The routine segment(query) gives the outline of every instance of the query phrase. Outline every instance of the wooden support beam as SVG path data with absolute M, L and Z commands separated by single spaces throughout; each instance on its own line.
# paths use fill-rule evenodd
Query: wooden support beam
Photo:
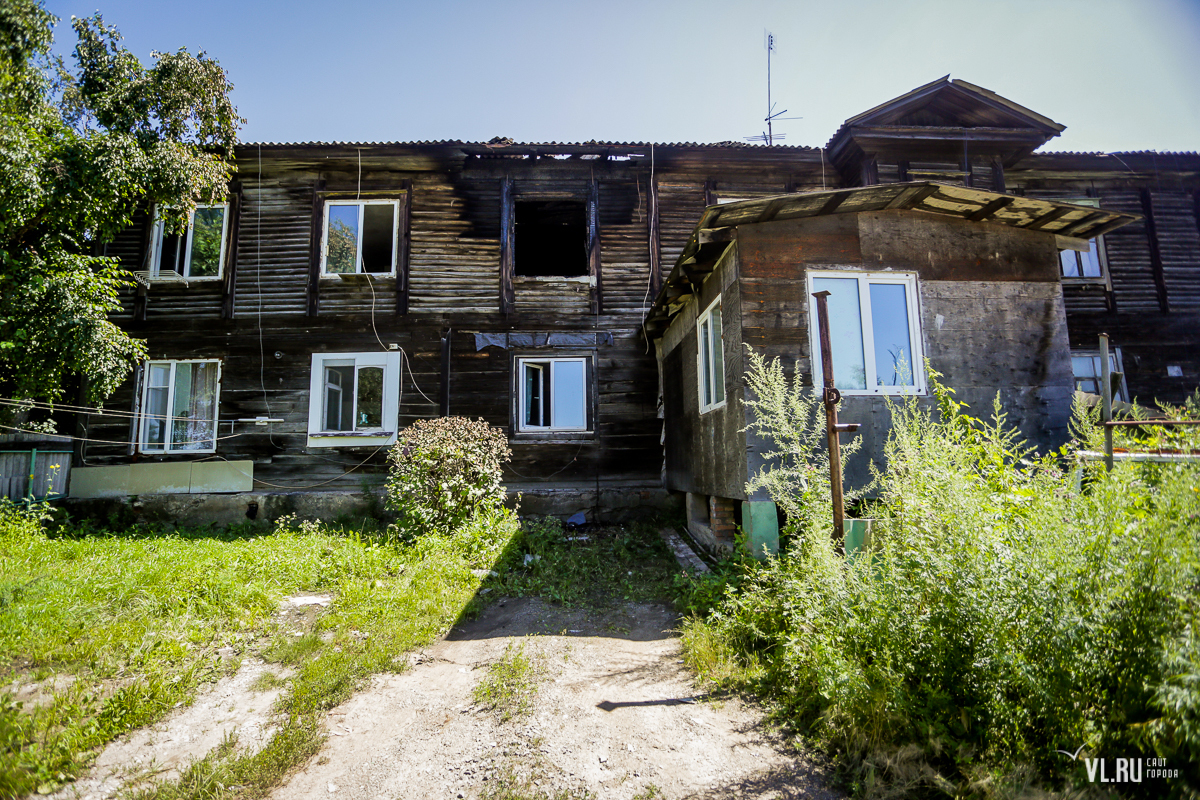
M 1003 162 L 1001 158 L 997 156 L 992 158 L 991 164 L 992 182 L 992 190 L 1002 194 L 1006 193 L 1006 186 Z
M 772 200 L 765 208 L 757 221 L 761 223 L 772 221 L 791 199 L 785 197 Z
M 716 181 L 710 180 L 706 180 L 704 188 L 705 199 L 704 197 L 705 206 L 710 206 L 718 204 L 717 186 Z
M 879 184 L 877 159 L 874 154 L 866 154 L 863 158 L 860 164 L 860 181 L 862 186 L 871 186 Z
M 241 210 L 243 205 L 243 194 L 241 182 L 234 182 L 231 187 L 227 211 L 229 218 L 227 227 L 228 239 L 226 244 L 225 267 L 222 284 L 222 319 L 233 319 L 235 314 Z
M 736 227 L 723 227 L 712 229 L 701 229 L 698 233 L 698 244 L 701 246 L 714 243 L 726 243 L 732 241 L 736 238 Z
M 1126 224 L 1130 221 L 1118 216 L 1111 220 L 1103 223 L 1085 232 L 1087 238 L 1093 238 L 1104 234 Z
M 411 230 L 411 211 L 413 199 L 413 188 L 411 180 L 404 180 L 402 184 L 405 195 L 400 207 L 399 234 L 397 261 L 396 288 L 396 314 L 401 315 L 407 314 L 409 309 Z
M 659 222 L 659 206 L 657 177 L 651 174 L 649 182 L 647 219 L 648 229 L 649 264 L 651 287 L 651 294 L 656 297 L 662 286 L 661 262 L 661 252 Z
M 1073 209 L 1066 207 L 1058 207 L 1036 218 L 1024 227 L 1027 229 L 1034 230 L 1040 229 L 1053 222 L 1070 213 Z
M 897 165 L 898 181 L 902 183 L 910 181 L 909 172 L 910 162 L 907 160 L 900 160 Z
M 309 276 L 307 291 L 306 316 L 316 316 L 319 312 L 319 295 L 324 209 L 325 202 L 324 193 L 326 183 L 323 179 L 319 179 L 314 188 L 312 206 L 312 215 L 310 231 L 310 253 Z M 259 263 L 256 268 L 261 271 L 263 264 Z M 257 203 L 262 204 L 261 192 Z
M 848 198 L 853 194 L 853 190 L 842 190 L 832 195 L 821 208 L 815 216 L 819 216 L 831 214 Z
M 448 417 L 450 413 L 451 367 L 452 330 L 447 328 L 441 340 L 441 355 L 439 413 L 441 417 Z
M 601 243 L 599 225 L 599 201 L 598 184 L 593 173 L 590 180 L 586 208 L 587 240 L 587 258 L 589 274 L 593 277 L 594 281 L 591 294 L 591 309 L 593 314 L 599 314 L 603 312 L 603 283 L 601 259 Z
M 1149 189 L 1143 189 L 1139 192 L 1146 224 L 1145 229 L 1150 252 L 1152 272 L 1159 306 L 1162 312 L 1169 312 L 1169 302 L 1153 206 L 1152 196 Z
M 913 208 L 919 205 L 928 197 L 936 193 L 939 187 L 935 185 L 922 185 L 924 186 L 909 187 L 902 191 L 884 207 L 889 210 L 899 208 L 906 209 Z
M 1016 198 L 1007 196 L 994 199 L 966 218 L 970 221 L 984 221 L 989 219 L 995 215 L 998 211 L 1010 205 L 1015 202 Z
M 500 235 L 501 245 L 499 275 L 499 308 L 501 313 L 507 315 L 514 311 L 515 295 L 513 284 L 515 245 L 515 209 L 512 176 L 507 176 L 501 180 L 500 191 Z
M 1064 227 L 1056 231 L 1056 234 L 1062 236 L 1073 236 L 1076 232 L 1092 225 L 1096 222 L 1108 216 L 1108 213 L 1103 211 L 1095 211 L 1074 222 L 1069 223 Z

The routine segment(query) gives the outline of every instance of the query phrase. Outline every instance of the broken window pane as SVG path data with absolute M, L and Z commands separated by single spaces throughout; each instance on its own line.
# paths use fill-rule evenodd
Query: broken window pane
M 819 277 L 812 280 L 813 292 L 829 291 L 828 312 L 835 387 L 839 389 L 866 390 L 866 367 L 863 344 L 862 321 L 857 278 L 835 278 Z M 815 316 L 816 310 L 815 301 L 809 305 Z
M 357 417 L 355 430 L 383 429 L 383 383 L 384 367 L 363 367 L 358 370 L 357 399 L 356 411 Z
M 390 273 L 393 268 L 393 254 L 395 242 L 395 219 L 396 207 L 390 203 L 385 204 L 369 204 L 364 207 L 362 254 L 362 271 L 373 273 Z
M 520 276 L 539 276 L 574 277 L 588 275 L 586 207 L 583 201 L 563 200 L 521 201 L 515 203 L 515 257 L 514 274 Z
M 326 244 L 326 273 L 356 273 L 359 223 L 359 207 L 355 205 L 332 205 L 328 206 L 328 220 Z
M 906 290 L 904 284 L 874 283 L 869 285 L 875 361 L 878 384 L 882 386 L 913 386 L 914 382 Z

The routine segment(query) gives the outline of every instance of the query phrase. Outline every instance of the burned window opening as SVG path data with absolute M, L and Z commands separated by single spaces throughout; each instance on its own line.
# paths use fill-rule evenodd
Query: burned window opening
M 519 201 L 515 203 L 515 275 L 530 277 L 575 277 L 588 275 L 586 207 L 583 201 L 557 200 Z

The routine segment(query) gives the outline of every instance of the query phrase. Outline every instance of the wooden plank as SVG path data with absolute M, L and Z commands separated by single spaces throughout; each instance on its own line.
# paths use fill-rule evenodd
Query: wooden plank
M 514 312 L 515 299 L 513 284 L 515 245 L 515 213 L 513 183 L 511 175 L 507 175 L 501 180 L 500 189 L 501 219 L 499 232 L 501 243 L 499 276 L 500 310 L 505 316 Z
M 241 213 L 243 202 L 241 182 L 234 182 L 231 187 L 228 208 L 229 219 L 227 233 L 228 237 L 222 291 L 222 319 L 232 319 L 235 313 L 237 266 Z
M 771 201 L 764 209 L 759 217 L 758 222 L 762 223 L 772 221 L 779 213 L 786 204 L 790 201 L 791 197 L 783 197 Z
M 716 181 L 710 180 L 706 180 L 704 186 L 704 202 L 705 206 L 718 205 L 718 200 L 717 187 Z
M 860 164 L 860 181 L 862 186 L 869 186 L 878 185 L 879 181 L 878 166 L 875 155 L 871 154 L 864 156 Z
M 966 218 L 970 221 L 984 221 L 991 218 L 1000 210 L 1010 205 L 1017 200 L 1015 197 L 1006 197 L 1008 196 L 994 199 Z
M 1150 190 L 1143 188 L 1140 192 L 1140 198 L 1146 224 L 1146 233 L 1150 254 L 1152 273 L 1160 311 L 1169 312 L 1169 303 L 1157 228 Z
M 400 206 L 399 237 L 397 260 L 395 310 L 398 315 L 404 315 L 408 313 L 409 301 L 409 272 L 411 241 L 411 212 L 413 201 L 413 183 L 411 179 L 407 179 L 402 182 L 404 198 Z
M 1065 226 L 1055 231 L 1056 235 L 1067 237 L 1072 237 L 1078 232 L 1088 227 L 1096 222 L 1110 216 L 1106 211 L 1095 211 L 1074 222 L 1069 223 Z
M 325 180 L 318 180 L 314 186 L 312 204 L 311 234 L 309 260 L 309 272 L 306 299 L 306 316 L 317 316 L 319 309 L 319 293 L 321 261 L 322 232 Z M 261 206 L 262 200 L 261 195 L 258 200 Z M 262 266 L 260 263 L 257 268 L 261 271 Z
M 1003 162 L 1001 158 L 997 156 L 992 158 L 991 163 L 992 190 L 998 193 L 1006 194 L 1006 186 Z
M 441 339 L 440 399 L 440 407 L 439 412 L 441 417 L 448 417 L 450 413 L 451 374 L 452 352 L 452 330 L 447 329 Z
M 899 193 L 885 206 L 885 210 L 913 208 L 920 205 L 924 200 L 938 191 L 938 185 L 928 185 L 909 187 Z
M 1036 218 L 1023 228 L 1035 231 L 1051 223 L 1072 212 L 1075 209 L 1067 207 L 1055 207 L 1050 211 Z
M 603 281 L 601 259 L 601 241 L 599 225 L 599 196 L 598 185 L 593 174 L 589 183 L 586 207 L 587 241 L 587 258 L 589 274 L 593 277 L 595 282 L 591 294 L 591 307 L 593 315 L 602 313 L 604 304 L 603 295 Z
M 651 295 L 656 298 L 662 286 L 661 251 L 659 221 L 659 198 L 657 177 L 652 174 L 649 181 L 647 221 L 648 229 L 648 254 L 651 279 Z
M 816 214 L 815 216 L 820 216 L 832 214 L 842 203 L 852 195 L 854 190 L 848 189 L 837 192 L 831 196 Z

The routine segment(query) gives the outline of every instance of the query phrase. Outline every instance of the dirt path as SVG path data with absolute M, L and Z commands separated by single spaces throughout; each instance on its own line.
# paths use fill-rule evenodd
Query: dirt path
M 680 659 L 680 644 L 669 630 L 677 623 L 669 607 L 637 604 L 606 615 L 558 609 L 535 599 L 502 601 L 412 659 L 412 668 L 402 674 L 381 676 L 328 716 L 329 739 L 323 751 L 272 796 L 277 800 L 322 797 L 375 798 L 484 798 L 497 795 L 500 786 L 518 786 L 532 797 L 584 797 L 588 791 L 598 798 L 753 798 L 838 797 L 812 762 L 795 754 L 761 725 L 761 713 L 736 701 L 712 702 L 692 699 L 696 692 Z M 522 642 L 541 669 L 533 711 L 506 722 L 475 704 L 471 691 L 511 642 Z

